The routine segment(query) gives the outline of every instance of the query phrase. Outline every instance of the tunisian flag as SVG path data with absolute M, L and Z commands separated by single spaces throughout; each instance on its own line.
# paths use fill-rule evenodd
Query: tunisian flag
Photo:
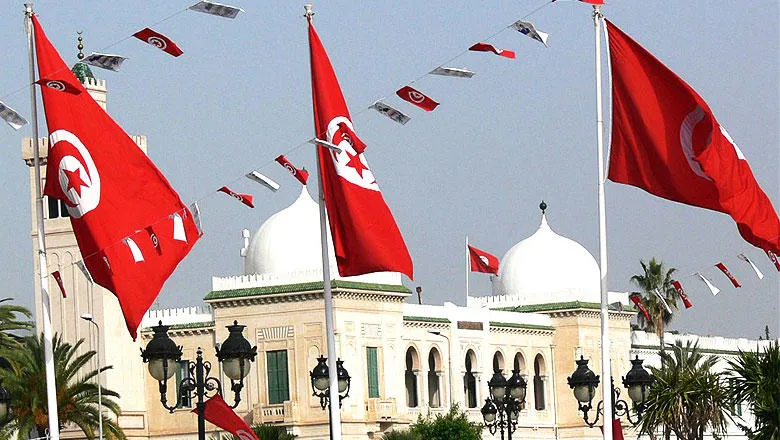
M 770 201 L 757 183 L 743 154 L 726 131 L 716 120 L 707 104 L 690 86 L 613 24 L 607 20 L 612 77 L 613 108 L 612 141 L 608 176 L 610 180 L 639 187 L 652 194 L 671 200 L 728 214 L 736 221 L 740 233 L 746 241 L 762 249 L 780 253 L 780 220 Z
M 327 54 L 312 24 L 309 19 L 309 37 L 314 121 L 316 137 L 335 144 L 342 149 L 341 153 L 322 147 L 318 147 L 321 179 L 339 273 L 343 276 L 352 276 L 381 271 L 396 271 L 413 278 L 413 264 L 402 236 L 389 209 L 382 196 L 377 182 L 364 154 L 357 151 L 353 146 L 353 125 L 337 79 Z
M 49 135 L 48 155 L 44 193 L 48 196 L 62 200 L 67 206 L 75 236 L 84 262 L 96 283 L 117 295 L 130 335 L 135 339 L 137 327 L 169 276 L 199 238 L 200 234 L 191 213 L 165 178 L 144 153 L 122 129 L 94 100 L 66 65 L 45 35 L 37 18 L 33 16 L 39 76 L 74 84 L 83 93 L 69 94 L 47 87 L 41 88 Z
M 241 440 L 260 440 L 243 419 L 242 419 L 229 407 L 220 394 L 216 394 L 205 402 L 205 406 L 203 414 L 204 419 L 224 430 L 228 431 L 236 436 Z M 195 409 L 191 411 L 197 414 L 199 410 Z
M 497 257 L 487 252 L 481 250 L 470 245 L 468 245 L 469 257 L 470 257 L 471 271 L 476 272 L 498 274 L 499 260 Z

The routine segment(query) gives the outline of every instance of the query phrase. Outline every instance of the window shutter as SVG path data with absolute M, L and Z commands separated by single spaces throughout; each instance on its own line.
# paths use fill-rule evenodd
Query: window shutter
M 368 381 L 369 398 L 379 398 L 378 362 L 377 357 L 377 347 L 367 347 L 367 359 Z
M 280 404 L 289 399 L 289 389 L 287 363 L 287 353 L 285 349 L 278 351 L 270 351 L 266 353 L 267 361 L 268 395 L 268 400 L 269 404 Z

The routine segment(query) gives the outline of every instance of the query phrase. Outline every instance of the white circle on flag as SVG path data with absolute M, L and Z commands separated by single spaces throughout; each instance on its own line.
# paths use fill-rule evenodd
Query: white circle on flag
M 379 187 L 372 172 L 369 167 L 364 155 L 356 152 L 346 136 L 344 136 L 337 145 L 342 151 L 338 153 L 332 150 L 330 155 L 333 160 L 334 166 L 337 174 L 349 182 L 370 190 L 379 191 Z M 353 132 L 354 130 L 351 120 L 343 116 L 337 116 L 328 123 L 326 135 L 328 142 L 335 144 L 334 137 L 340 130 L 339 124 L 344 122 Z
M 160 49 L 165 50 L 167 47 L 167 42 L 163 39 L 156 36 L 150 36 L 147 40 L 148 43 Z
M 237 430 L 235 434 L 237 435 L 240 440 L 255 440 L 255 436 L 254 436 L 250 434 L 245 430 L 241 429 L 238 430 Z
M 408 95 L 411 100 L 416 103 L 421 103 L 425 100 L 425 96 L 422 94 L 416 91 L 413 90 L 408 92 Z
M 77 136 L 67 130 L 61 129 L 50 134 L 50 153 L 64 142 L 68 143 L 74 147 L 82 157 L 83 162 L 71 155 L 63 155 L 58 164 L 48 164 L 57 166 L 60 186 L 67 199 L 66 206 L 70 216 L 74 218 L 79 218 L 97 207 L 100 201 L 101 186 L 99 173 L 88 150 Z M 70 182 L 69 175 L 79 177 L 82 182 Z M 77 185 L 78 189 L 72 185 Z
M 46 86 L 53 89 L 60 91 L 65 91 L 66 87 L 64 83 L 60 81 L 56 80 L 51 80 L 46 82 Z
M 293 175 L 296 175 L 296 170 L 292 165 L 288 163 L 284 163 L 283 166 L 285 168 Z
M 486 256 L 482 255 L 480 255 L 479 258 L 485 266 L 490 266 L 490 264 L 489 260 Z

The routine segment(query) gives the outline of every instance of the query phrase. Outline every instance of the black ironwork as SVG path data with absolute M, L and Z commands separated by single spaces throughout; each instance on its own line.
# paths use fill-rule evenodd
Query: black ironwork
M 512 440 L 512 435 L 516 430 L 520 412 L 524 408 L 527 384 L 524 378 L 519 374 L 519 370 L 515 369 L 512 375 L 508 380 L 501 374 L 501 370 L 495 371 L 493 376 L 488 382 L 490 397 L 486 399 L 485 404 L 481 410 L 484 424 L 492 435 L 500 431 L 502 440 L 506 432 L 508 440 Z
M 310 373 L 311 383 L 314 396 L 319 398 L 321 407 L 324 411 L 330 405 L 329 386 L 329 368 L 327 364 L 327 357 L 321 356 L 317 359 L 318 363 Z M 337 358 L 337 372 L 339 403 L 339 407 L 342 407 L 342 402 L 349 394 L 351 383 L 351 378 L 348 372 L 343 366 L 343 361 Z

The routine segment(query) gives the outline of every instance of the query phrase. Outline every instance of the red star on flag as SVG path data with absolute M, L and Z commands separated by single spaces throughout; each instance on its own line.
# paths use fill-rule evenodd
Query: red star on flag
M 347 162 L 346 166 L 354 168 L 361 178 L 363 177 L 362 171 L 369 169 L 364 166 L 360 159 L 359 154 L 353 155 L 348 152 L 346 152 L 350 160 Z
M 89 186 L 83 181 L 79 168 L 73 171 L 65 169 L 63 170 L 66 175 L 68 181 L 68 185 L 66 191 L 74 188 L 79 197 L 81 197 L 81 187 Z

